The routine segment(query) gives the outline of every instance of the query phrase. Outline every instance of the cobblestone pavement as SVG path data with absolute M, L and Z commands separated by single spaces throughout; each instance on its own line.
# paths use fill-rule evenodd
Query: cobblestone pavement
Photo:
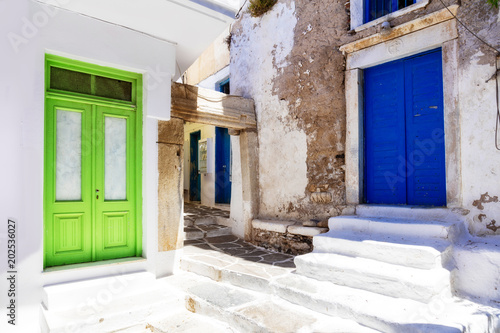
M 275 273 L 288 273 L 295 268 L 293 255 L 285 254 L 276 252 L 256 246 L 241 239 L 233 235 L 214 235 L 213 232 L 222 232 L 225 227 L 220 225 L 215 224 L 216 217 L 229 218 L 229 211 L 221 209 L 209 207 L 191 203 L 185 203 L 184 213 L 185 225 L 185 230 L 187 239 L 184 243 L 184 257 L 212 264 L 221 269 L 229 267 L 233 270 L 255 271 L 257 273 L 268 272 L 271 265 L 275 268 L 271 270 Z M 205 237 L 197 237 L 198 239 L 189 239 L 197 236 L 192 233 L 203 231 Z M 211 224 L 207 221 L 215 221 Z M 270 274 L 265 273 L 266 276 Z
M 222 209 L 209 207 L 194 203 L 184 203 L 184 222 L 185 226 L 192 226 L 196 220 L 197 220 L 209 217 L 216 218 L 216 217 L 229 218 L 229 211 Z
M 254 263 L 269 265 L 278 267 L 294 269 L 295 267 L 293 260 L 295 256 L 276 252 L 270 250 L 258 247 L 250 243 L 244 241 L 233 235 L 225 235 L 227 236 L 211 237 L 194 240 L 189 240 L 185 241 L 185 247 L 184 254 L 190 256 L 195 256 L 199 259 L 203 259 L 203 256 L 208 257 L 215 257 L 223 261 L 220 263 L 234 264 L 252 266 L 256 267 Z

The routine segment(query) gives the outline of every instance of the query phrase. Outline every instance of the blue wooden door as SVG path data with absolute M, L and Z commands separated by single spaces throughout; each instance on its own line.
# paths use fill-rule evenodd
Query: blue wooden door
M 201 177 L 199 173 L 198 148 L 198 144 L 201 137 L 201 132 L 197 131 L 190 134 L 190 187 L 189 196 L 190 201 L 201 201 Z
M 442 73 L 441 54 L 440 50 L 365 69 L 365 167 L 366 203 L 399 204 L 437 206 L 446 206 L 444 133 Z
M 231 196 L 230 161 L 230 138 L 227 128 L 222 128 L 216 127 L 215 154 L 215 170 L 216 174 L 215 183 L 215 202 L 229 204 Z

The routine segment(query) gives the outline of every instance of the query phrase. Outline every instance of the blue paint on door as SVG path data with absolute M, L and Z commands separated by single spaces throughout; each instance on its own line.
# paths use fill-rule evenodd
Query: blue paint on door
M 190 134 L 190 180 L 189 201 L 201 201 L 201 177 L 199 173 L 198 152 L 198 144 L 201 137 L 201 132 L 197 131 Z
M 419 205 L 434 206 L 446 206 L 446 198 L 443 102 L 442 62 L 441 50 L 423 54 L 373 67 L 365 70 L 365 190 L 366 203 Z
M 230 160 L 230 138 L 227 128 L 222 128 L 216 127 L 215 132 L 216 133 L 215 146 L 215 203 L 224 203 L 229 204 L 231 197 Z

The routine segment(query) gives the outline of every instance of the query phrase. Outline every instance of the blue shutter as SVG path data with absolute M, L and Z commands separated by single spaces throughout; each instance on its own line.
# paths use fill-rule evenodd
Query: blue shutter
M 407 199 L 409 205 L 425 205 L 442 206 L 446 205 L 445 157 L 444 138 L 443 92 L 441 51 L 424 55 L 405 60 L 405 81 L 407 161 L 408 172 L 407 177 Z
M 366 181 L 366 203 L 395 204 L 406 204 L 405 155 L 405 125 L 404 98 L 404 73 L 402 60 L 370 68 L 365 70 L 365 119 Z

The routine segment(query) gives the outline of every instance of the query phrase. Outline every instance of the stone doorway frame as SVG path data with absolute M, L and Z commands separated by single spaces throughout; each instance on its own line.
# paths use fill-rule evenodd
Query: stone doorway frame
M 446 192 L 448 208 L 459 207 L 461 203 L 460 132 L 460 124 L 458 104 L 458 36 L 455 19 L 446 19 L 440 23 L 424 27 L 415 32 L 403 32 L 395 37 L 385 40 L 380 36 L 372 37 L 372 43 L 368 47 L 365 40 L 360 40 L 343 46 L 339 49 L 347 54 L 345 83 L 346 103 L 346 171 L 345 175 L 346 185 L 346 202 L 350 205 L 362 204 L 364 200 L 364 128 L 363 123 L 364 107 L 363 103 L 364 97 L 363 89 L 364 85 L 363 74 L 363 69 L 437 48 L 442 47 L 445 138 Z M 405 24 L 417 24 L 413 21 Z M 403 26 L 400 31 L 405 31 Z M 440 15 L 436 13 L 431 15 Z

